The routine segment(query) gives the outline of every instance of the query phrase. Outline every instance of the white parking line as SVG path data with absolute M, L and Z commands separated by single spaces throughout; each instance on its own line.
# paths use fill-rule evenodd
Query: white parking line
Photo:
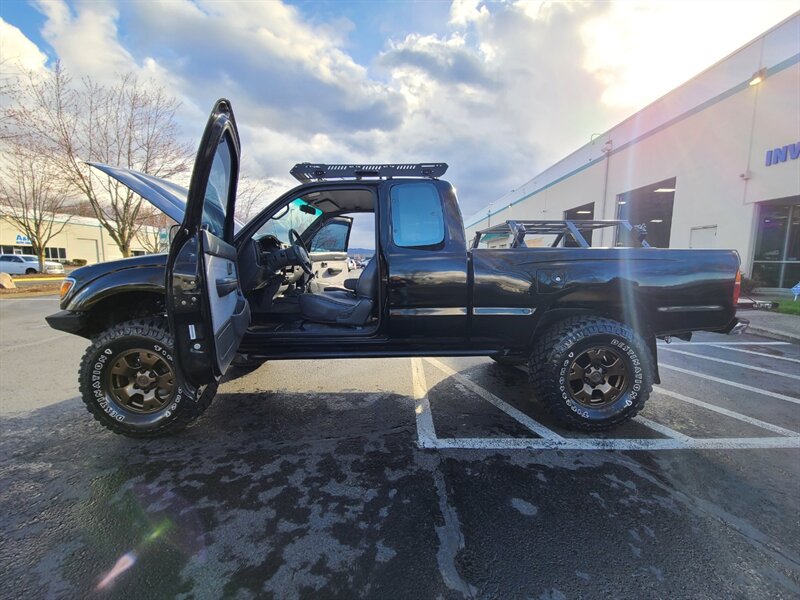
M 661 434 L 674 439 L 686 441 L 693 439 L 688 436 L 660 423 L 651 420 L 640 415 L 633 418 L 633 420 Z
M 796 363 L 800 363 L 800 359 L 782 356 L 776 356 L 771 354 L 749 350 L 717 344 L 709 344 L 710 346 L 730 351 L 734 351 L 756 355 L 766 357 L 773 359 L 788 361 Z
M 732 346 L 739 346 L 758 345 L 762 346 L 783 345 L 791 345 L 791 342 L 710 342 L 685 342 L 681 341 L 663 342 L 659 341 L 658 346 L 670 346 L 685 345 L 698 346 L 709 345 Z
M 663 363 L 659 363 L 659 368 L 663 368 L 676 371 L 730 386 L 790 402 L 796 404 L 800 404 L 800 398 L 796 398 L 789 396 L 740 383 L 716 377 L 702 373 Z
M 422 362 L 419 358 L 411 358 L 412 380 L 412 384 L 415 403 L 415 411 L 418 439 L 418 445 L 423 448 L 431 448 L 435 447 L 436 437 L 434 424 L 432 418 L 431 409 L 427 393 L 428 390 Z
M 667 389 L 660 386 L 654 386 L 654 391 L 697 406 L 741 421 L 788 437 L 796 436 L 800 436 L 800 433 L 742 414 L 693 398 L 684 395 Z
M 463 385 L 478 395 L 522 424 L 530 430 L 545 439 L 556 440 L 564 439 L 560 435 L 547 428 L 485 389 L 440 361 L 433 358 L 426 358 L 427 361 L 458 381 Z
M 687 440 L 677 439 L 608 439 L 586 438 L 562 438 L 558 440 L 535 438 L 437 438 L 434 447 L 438 449 L 485 449 L 494 450 L 517 449 L 548 450 L 587 450 L 651 451 L 668 450 L 722 450 L 747 449 L 800 448 L 800 436 L 794 437 L 734 438 L 691 438 Z
M 796 432 L 655 386 L 658 392 L 779 434 L 782 437 L 732 438 L 692 438 L 669 427 L 638 415 L 634 420 L 666 436 L 666 439 L 589 438 L 585 437 L 565 438 L 548 429 L 460 373 L 433 357 L 424 359 L 542 437 L 538 438 L 438 438 L 435 433 L 422 359 L 412 358 L 412 378 L 419 446 L 424 448 L 445 449 L 511 450 L 516 449 L 536 450 L 631 451 L 765 449 L 778 448 L 800 448 L 800 433 Z M 793 398 L 716 378 L 677 367 L 661 365 L 671 369 L 798 403 L 800 399 Z
M 789 378 L 800 380 L 800 376 L 786 373 L 770 369 L 722 359 L 705 355 L 669 348 L 662 348 L 670 352 L 703 359 L 736 367 L 743 368 Z

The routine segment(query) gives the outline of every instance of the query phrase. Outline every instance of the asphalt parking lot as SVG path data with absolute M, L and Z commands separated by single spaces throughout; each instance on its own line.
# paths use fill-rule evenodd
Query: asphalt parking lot
M 176 437 L 143 442 L 112 435 L 93 422 L 77 397 L 76 371 L 85 341 L 47 329 L 42 317 L 56 310 L 55 298 L 0 300 L 0 495 L 2 596 L 12 598 L 307 598 L 797 598 L 800 584 L 800 347 L 753 336 L 698 335 L 691 344 L 659 345 L 662 381 L 639 419 L 609 434 L 586 436 L 558 428 L 531 400 L 525 373 L 482 359 L 438 358 L 271 363 L 222 385 L 214 404 L 194 426 Z

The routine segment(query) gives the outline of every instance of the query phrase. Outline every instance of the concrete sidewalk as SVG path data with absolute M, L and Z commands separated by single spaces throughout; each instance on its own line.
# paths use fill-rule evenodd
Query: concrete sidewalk
M 800 344 L 800 316 L 783 314 L 771 311 L 761 310 L 746 310 L 739 309 L 736 316 L 750 321 L 750 326 L 746 332 Z

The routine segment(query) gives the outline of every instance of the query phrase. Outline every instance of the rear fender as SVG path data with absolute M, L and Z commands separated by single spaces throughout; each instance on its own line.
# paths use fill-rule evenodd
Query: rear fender
M 579 307 L 561 306 L 557 304 L 543 312 L 537 321 L 529 346 L 533 347 L 534 343 L 538 336 L 556 323 L 571 317 L 580 316 L 603 316 L 624 323 L 632 328 L 640 334 L 647 344 L 654 361 L 654 383 L 660 383 L 656 338 L 651 329 L 646 309 L 636 304 L 633 311 L 625 311 L 610 302 L 599 305 L 604 307 L 596 310 Z

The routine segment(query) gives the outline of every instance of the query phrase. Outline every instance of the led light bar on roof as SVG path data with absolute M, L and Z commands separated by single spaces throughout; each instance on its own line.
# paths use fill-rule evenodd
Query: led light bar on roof
M 416 177 L 437 178 L 443 176 L 449 166 L 445 163 L 390 164 L 363 164 L 359 165 L 347 164 L 324 164 L 298 163 L 290 171 L 292 176 L 300 182 L 321 181 L 325 180 L 354 178 L 359 179 L 367 177 L 380 178 L 405 177 Z

